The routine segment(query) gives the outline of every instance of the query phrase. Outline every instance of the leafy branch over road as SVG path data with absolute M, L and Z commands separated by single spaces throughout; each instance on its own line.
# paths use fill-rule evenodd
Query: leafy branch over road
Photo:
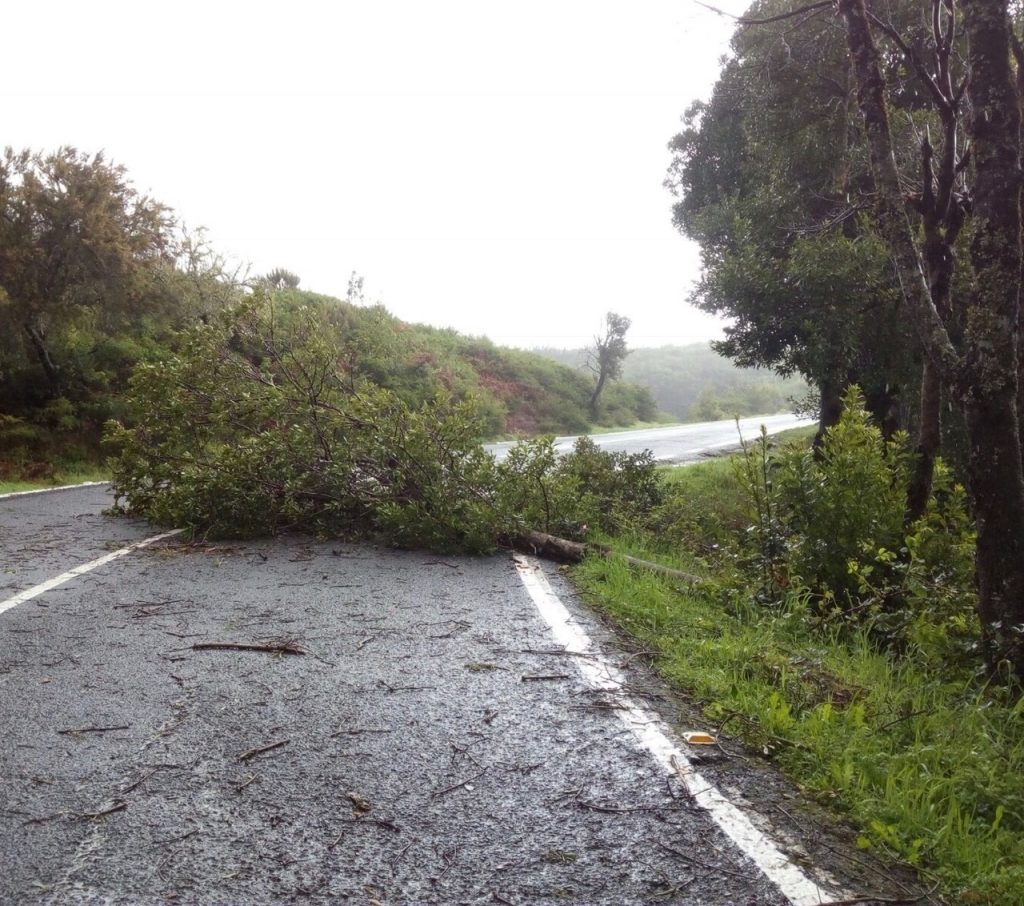
M 138 367 L 130 394 L 137 418 L 132 428 L 111 422 L 108 436 L 120 448 L 114 469 L 114 491 L 132 512 L 206 536 L 254 536 L 292 530 L 349 537 L 371 537 L 399 547 L 482 552 L 532 529 L 574 539 L 592 528 L 612 529 L 660 500 L 660 483 L 650 454 L 606 454 L 582 438 L 571 456 L 557 459 L 550 438 L 521 444 L 500 465 L 479 446 L 482 424 L 475 400 L 442 394 L 416 408 L 353 370 L 341 337 L 322 310 L 313 308 L 278 309 L 260 293 L 187 332 L 177 356 Z

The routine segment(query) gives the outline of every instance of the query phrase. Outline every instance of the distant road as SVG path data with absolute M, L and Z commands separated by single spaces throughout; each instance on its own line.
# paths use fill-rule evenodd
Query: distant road
M 678 464 L 696 461 L 714 452 L 739 445 L 740 437 L 735 419 L 592 435 L 594 441 L 603 451 L 637 453 L 650 449 L 657 461 L 668 464 Z M 792 428 L 814 424 L 814 420 L 787 414 L 746 417 L 739 420 L 739 431 L 744 439 L 753 439 L 759 436 L 761 425 L 765 426 L 770 435 Z M 515 441 L 485 445 L 499 460 L 504 458 Z M 578 437 L 569 436 L 556 438 L 556 449 L 560 452 L 569 452 Z

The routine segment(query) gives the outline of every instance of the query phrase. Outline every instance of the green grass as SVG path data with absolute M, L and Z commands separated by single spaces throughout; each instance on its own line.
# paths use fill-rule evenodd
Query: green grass
M 93 481 L 105 481 L 109 479 L 109 471 L 96 467 L 72 467 L 65 470 L 58 468 L 50 478 L 35 480 L 0 480 L 0 493 L 6 493 L 47 488 Z
M 899 661 L 878 651 L 864 634 L 827 635 L 809 628 L 804 602 L 792 594 L 783 608 L 756 605 L 725 539 L 744 520 L 744 504 L 730 461 L 717 460 L 673 472 L 670 479 L 676 491 L 668 524 L 675 525 L 674 549 L 645 550 L 638 535 L 618 540 L 618 548 L 671 565 L 701 569 L 708 582 L 690 591 L 650 574 L 629 569 L 621 560 L 593 558 L 574 570 L 574 579 L 596 606 L 657 652 L 660 673 L 701 705 L 709 722 L 773 757 L 799 784 L 852 819 L 861 828 L 860 845 L 897 856 L 938 878 L 955 902 L 1015 906 L 1024 903 L 1024 705 L 1002 691 L 980 688 L 966 669 L 937 671 L 934 665 L 908 657 Z

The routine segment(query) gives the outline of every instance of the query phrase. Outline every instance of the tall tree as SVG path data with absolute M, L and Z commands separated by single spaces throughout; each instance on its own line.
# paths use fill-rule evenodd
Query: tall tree
M 62 394 L 63 368 L 52 350 L 51 335 L 83 315 L 113 318 L 129 316 L 147 294 L 147 279 L 151 265 L 173 261 L 170 210 L 135 191 L 122 168 L 111 164 L 100 154 L 90 156 L 65 146 L 52 154 L 17 152 L 8 147 L 0 158 L 0 284 L 7 321 L 18 326 L 43 370 L 51 398 Z
M 820 389 L 822 430 L 837 421 L 843 387 L 854 381 L 862 385 L 870 409 L 887 431 L 906 424 L 906 409 L 915 392 L 918 372 L 911 335 L 898 310 L 899 293 L 884 246 L 873 229 L 869 199 L 870 177 L 864 139 L 856 117 L 854 87 L 842 28 L 821 3 L 805 9 L 797 19 L 774 19 L 792 10 L 790 0 L 767 0 L 751 9 L 763 25 L 739 29 L 733 39 L 734 56 L 725 66 L 709 103 L 693 105 L 684 121 L 685 129 L 669 144 L 674 156 L 667 183 L 678 199 L 673 212 L 678 229 L 701 244 L 703 272 L 694 300 L 700 307 L 733 319 L 717 349 L 742 364 L 772 367 L 784 373 L 799 372 Z
M 608 381 L 621 377 L 624 361 L 629 353 L 625 337 L 631 324 L 630 318 L 609 311 L 606 315 L 604 330 L 594 338 L 594 344 L 588 351 L 588 368 L 594 373 L 596 381 L 589 403 L 592 416 L 597 419 L 600 398 Z
M 973 276 L 962 300 L 963 314 L 938 306 L 904 201 L 887 109 L 888 89 L 865 0 L 839 0 L 838 8 L 844 22 L 869 147 L 881 228 L 889 245 L 914 326 L 930 362 L 956 394 L 963 409 L 970 446 L 967 476 L 978 533 L 976 563 L 981 623 L 988 662 L 995 671 L 1006 663 L 1018 681 L 1024 680 L 1024 470 L 1018 414 L 1018 333 L 1020 320 L 1021 240 L 1020 98 L 1012 62 L 1010 17 L 1007 0 L 965 0 L 963 11 L 969 78 L 964 84 L 971 112 L 967 130 L 972 150 L 972 213 L 970 255 Z M 949 34 L 958 14 L 954 0 L 932 0 L 932 20 L 937 23 L 947 14 Z M 952 85 L 940 64 L 934 78 Z M 882 22 L 883 30 L 890 34 L 896 30 Z
M 864 0 L 840 0 L 795 7 L 787 0 L 781 5 L 763 3 L 753 7 L 740 34 L 758 33 L 768 25 L 789 66 L 806 24 L 823 16 L 842 29 L 841 70 L 860 107 L 860 128 L 849 118 L 838 159 L 862 211 L 857 227 L 880 244 L 884 264 L 896 277 L 902 319 L 912 327 L 926 360 L 922 423 L 937 415 L 940 383 L 958 404 L 966 426 L 969 451 L 966 474 L 978 531 L 976 558 L 980 611 L 987 661 L 995 671 L 1006 663 L 1018 680 L 1024 680 L 1024 469 L 1022 465 L 1019 333 L 1021 269 L 1020 86 L 1024 77 L 1024 50 L 1011 32 L 1009 0 L 934 0 L 892 5 L 883 21 Z M 788 154 L 793 146 L 790 135 L 755 129 L 758 115 L 745 105 L 735 146 L 701 157 L 705 121 L 677 138 L 679 184 L 685 193 L 677 212 L 679 224 L 702 242 L 713 288 L 743 248 L 737 241 L 762 219 L 758 211 L 740 219 L 752 182 L 785 201 L 787 181 L 763 176 L 773 153 Z M 820 343 L 823 336 L 801 325 L 801 293 L 750 293 L 752 304 L 739 312 L 739 332 L 727 338 L 741 350 L 784 358 Z M 783 253 L 772 255 L 763 239 L 748 259 L 761 268 L 752 285 L 774 269 L 786 276 L 796 243 L 780 238 Z M 937 421 L 921 439 L 923 480 L 936 443 Z M 762 67 L 762 85 L 746 83 L 744 92 L 768 91 L 763 107 L 772 110 L 770 70 Z M 847 280 L 846 291 L 870 299 L 861 281 Z M 821 74 L 805 67 L 801 75 L 810 88 L 821 82 Z M 831 159 L 818 169 L 819 186 L 836 170 Z M 830 311 L 820 306 L 816 309 L 829 336 Z M 732 70 L 739 72 L 750 61 L 739 51 Z M 744 184 L 720 179 L 730 166 Z M 911 510 L 922 505 L 927 485 L 921 484 Z M 967 75 L 954 73 L 956 59 L 966 59 Z M 808 193 L 808 210 L 827 195 Z M 820 42 L 819 59 L 828 59 L 830 45 Z M 933 148 L 927 125 L 934 126 L 939 143 Z M 885 48 L 875 43 L 876 30 L 889 40 Z M 970 152 L 961 152 L 960 133 L 965 133 Z M 708 161 L 710 173 L 695 172 L 699 163 Z M 890 111 L 901 110 L 897 131 Z M 803 111 L 812 120 L 816 106 Z M 752 47 L 745 37 L 736 47 Z

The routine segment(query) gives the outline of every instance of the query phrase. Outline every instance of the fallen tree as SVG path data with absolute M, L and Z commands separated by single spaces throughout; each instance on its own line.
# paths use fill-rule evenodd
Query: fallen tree
M 509 539 L 540 531 L 569 546 L 591 529 L 614 530 L 657 504 L 663 491 L 651 455 L 605 454 L 584 438 L 567 457 L 556 457 L 551 437 L 522 443 L 500 464 L 479 445 L 482 426 L 474 399 L 441 395 L 416 409 L 356 372 L 344 355 L 344 342 L 321 309 L 279 309 L 260 294 L 183 334 L 176 356 L 137 368 L 129 394 L 135 417 L 130 426 L 112 422 L 107 435 L 117 448 L 112 484 L 120 507 L 156 522 L 183 528 L 201 537 L 248 537 L 298 530 L 320 535 L 368 538 L 395 546 L 444 551 L 487 552 Z
M 566 563 L 579 563 L 589 555 L 610 556 L 621 556 L 624 561 L 631 566 L 650 571 L 662 576 L 691 584 L 699 583 L 702 579 L 697 575 L 631 556 L 618 554 L 606 545 L 569 540 L 538 531 L 528 531 L 508 540 L 510 546 L 522 552 Z

